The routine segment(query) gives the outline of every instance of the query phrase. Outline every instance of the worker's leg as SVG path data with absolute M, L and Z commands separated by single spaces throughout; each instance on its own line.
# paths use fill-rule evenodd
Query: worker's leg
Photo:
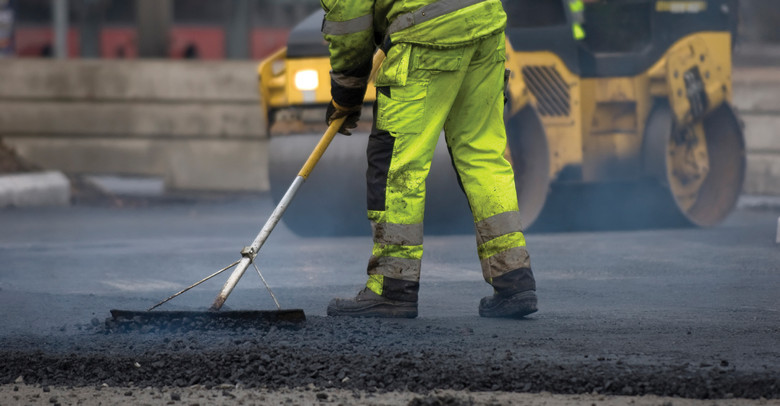
M 506 134 L 503 120 L 504 54 L 504 37 L 500 35 L 485 40 L 479 43 L 445 125 L 445 131 L 453 160 L 471 207 L 476 227 L 478 251 L 485 280 L 495 288 L 496 298 L 508 298 L 523 293 L 521 303 L 502 303 L 511 314 L 495 314 L 483 303 L 480 307 L 481 314 L 488 316 L 494 315 L 520 316 L 536 310 L 535 282 L 522 230 L 512 167 L 504 157 L 506 146 Z
M 385 77 L 387 86 L 383 86 L 381 73 L 378 86 L 374 129 L 370 135 L 367 153 L 369 167 L 367 172 L 368 216 L 372 224 L 374 245 L 367 269 L 368 279 L 365 290 L 355 299 L 333 301 L 329 307 L 329 315 L 362 315 L 398 317 L 398 309 L 404 307 L 403 303 L 414 303 L 415 316 L 423 245 L 423 220 L 425 200 L 425 181 L 429 171 L 435 147 L 455 95 L 452 89 L 457 89 L 464 73 L 457 70 L 458 65 L 437 66 L 444 56 L 462 54 L 462 50 L 431 50 L 404 44 L 395 45 L 385 63 L 404 63 L 406 67 L 392 65 L 389 69 L 409 69 L 392 78 Z M 429 89 L 449 89 L 449 93 L 441 92 L 429 94 Z M 391 58 L 393 51 L 405 53 L 399 58 Z M 411 311 L 404 313 L 413 317 Z

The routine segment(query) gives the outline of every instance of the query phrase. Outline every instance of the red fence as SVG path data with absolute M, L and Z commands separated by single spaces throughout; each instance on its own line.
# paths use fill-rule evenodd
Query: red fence
M 208 60 L 225 59 L 225 36 L 223 28 L 207 26 L 178 26 L 171 29 L 170 34 L 169 57 L 174 59 L 193 58 Z M 136 28 L 130 27 L 109 27 L 103 29 L 100 41 L 101 58 L 137 58 Z M 15 47 L 17 56 L 26 57 L 43 57 L 52 55 L 53 34 L 50 27 L 17 27 L 15 31 Z M 251 34 L 250 47 L 250 58 L 255 59 L 262 59 L 285 45 L 290 29 L 278 28 L 268 29 L 254 29 Z M 68 33 L 68 53 L 71 58 L 79 57 L 79 29 L 71 28 Z

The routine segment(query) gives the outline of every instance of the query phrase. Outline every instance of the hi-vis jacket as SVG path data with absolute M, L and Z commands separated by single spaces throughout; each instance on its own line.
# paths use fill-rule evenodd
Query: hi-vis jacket
M 502 32 L 506 24 L 506 17 L 500 0 L 321 0 L 321 4 L 326 13 L 321 30 L 329 44 L 331 58 L 333 98 L 339 105 L 352 106 L 361 103 L 370 71 L 373 53 L 377 46 L 401 43 L 411 43 L 437 48 L 444 48 L 469 44 L 492 34 Z

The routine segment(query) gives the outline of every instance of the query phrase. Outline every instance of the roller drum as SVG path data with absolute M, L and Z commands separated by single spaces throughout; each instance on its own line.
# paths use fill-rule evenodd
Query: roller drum
M 741 123 L 733 107 L 728 103 L 724 103 L 698 121 L 683 127 L 678 126 L 673 122 L 671 109 L 666 102 L 658 102 L 654 108 L 648 120 L 643 151 L 645 169 L 650 176 L 666 190 L 664 196 L 668 205 L 676 210 L 684 223 L 703 227 L 717 225 L 732 211 L 742 190 L 746 168 L 746 156 L 744 136 Z
M 702 227 L 718 225 L 733 209 L 742 188 L 745 172 L 745 154 L 744 137 L 738 117 L 731 106 L 725 103 L 703 118 L 685 128 L 678 128 L 674 121 L 673 114 L 667 102 L 659 99 L 652 110 L 646 124 L 642 153 L 643 176 L 631 181 L 587 183 L 576 181 L 554 181 L 550 186 L 550 194 L 532 230 L 537 231 L 610 230 L 625 230 L 698 226 Z
M 506 124 L 507 140 L 509 152 L 509 158 L 515 174 L 515 185 L 518 197 L 518 204 L 522 221 L 524 227 L 529 227 L 536 221 L 546 202 L 550 186 L 550 154 L 545 131 L 538 113 L 530 105 L 523 108 L 507 119 Z
M 296 234 L 304 236 L 370 235 L 370 224 L 367 218 L 366 187 L 366 173 L 367 167 L 366 150 L 368 139 L 368 133 L 355 133 L 351 136 L 337 135 L 288 209 L 283 218 L 284 223 Z M 465 195 L 461 191 L 442 135 L 439 140 L 427 181 L 425 224 L 425 234 L 473 233 L 473 222 Z M 280 135 L 271 137 L 269 153 L 271 192 L 275 202 L 279 201 L 322 134 L 298 134 L 294 135 Z

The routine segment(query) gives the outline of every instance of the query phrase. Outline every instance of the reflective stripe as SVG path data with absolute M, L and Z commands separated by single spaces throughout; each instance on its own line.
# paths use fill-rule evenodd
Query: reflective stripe
M 477 241 L 477 245 L 481 245 L 488 241 L 509 233 L 517 232 L 522 230 L 520 211 L 510 211 L 497 214 L 476 223 Z
M 378 257 L 391 257 L 413 259 L 419 260 L 422 258 L 423 250 L 423 245 L 417 245 L 413 246 L 405 245 L 391 245 L 375 243 L 371 254 Z
M 500 276 L 508 272 L 522 268 L 526 268 L 530 269 L 530 257 L 525 247 L 514 247 L 487 258 L 480 260 L 484 279 L 489 281 L 493 278 Z
M 368 80 L 368 76 L 360 77 L 351 76 L 341 73 L 336 73 L 331 70 L 330 75 L 333 81 L 338 85 L 342 87 L 349 88 L 364 88 Z
M 458 10 L 467 7 L 477 4 L 486 0 L 439 0 L 439 1 L 429 4 L 415 11 L 400 15 L 390 24 L 386 31 L 385 36 L 389 36 L 399 31 L 424 22 Z
M 371 257 L 368 262 L 367 273 L 371 275 L 382 275 L 395 279 L 418 282 L 420 277 L 421 261 L 423 250 L 423 224 L 401 224 L 385 222 L 386 216 L 386 211 L 369 211 L 368 215 L 372 225 L 374 244 Z
M 378 295 L 381 295 L 383 291 L 383 281 L 384 277 L 381 275 L 369 275 L 368 282 L 367 280 L 366 287 Z
M 370 29 L 373 25 L 373 14 L 368 14 L 359 17 L 344 21 L 331 21 L 323 18 L 322 33 L 328 35 L 343 35 L 357 33 Z
M 396 279 L 415 282 L 418 282 L 420 278 L 421 260 L 417 259 L 413 259 L 390 257 L 382 257 L 372 256 L 369 260 L 367 270 L 368 275 L 381 275 Z
M 406 224 L 384 223 L 371 222 L 374 243 L 379 244 L 413 246 L 419 246 L 423 244 L 423 223 L 413 224 Z
M 521 232 L 515 232 L 500 236 L 484 243 L 478 246 L 478 252 L 480 260 L 488 258 L 515 247 L 525 247 L 526 244 L 524 236 Z

